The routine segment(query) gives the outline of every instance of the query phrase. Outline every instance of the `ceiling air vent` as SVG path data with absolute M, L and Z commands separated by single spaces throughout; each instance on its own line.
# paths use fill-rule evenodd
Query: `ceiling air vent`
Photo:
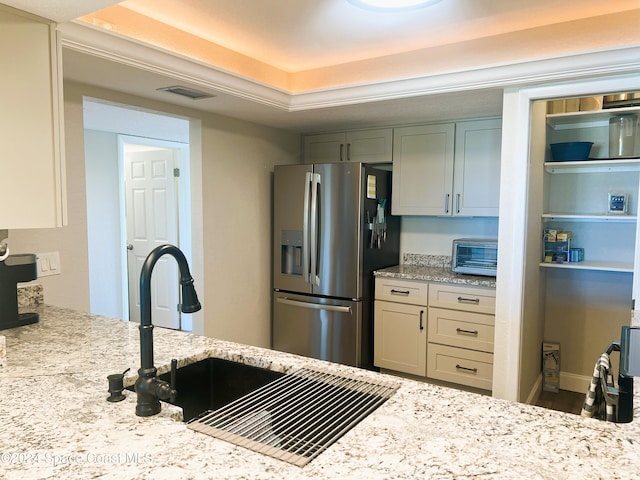
M 187 87 L 176 85 L 174 86 L 170 86 L 156 89 L 159 91 L 164 91 L 187 97 L 194 100 L 214 97 L 214 95 L 203 92 Z

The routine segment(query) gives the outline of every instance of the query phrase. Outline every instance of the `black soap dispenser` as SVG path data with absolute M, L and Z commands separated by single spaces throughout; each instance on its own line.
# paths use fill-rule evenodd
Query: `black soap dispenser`
M 117 402 L 121 401 L 125 399 L 125 395 L 123 394 L 124 386 L 124 381 L 123 383 L 124 376 L 131 368 L 127 368 L 123 373 L 116 374 L 112 374 L 107 376 L 108 384 L 109 386 L 108 391 L 111 395 L 107 399 L 107 401 L 112 402 Z

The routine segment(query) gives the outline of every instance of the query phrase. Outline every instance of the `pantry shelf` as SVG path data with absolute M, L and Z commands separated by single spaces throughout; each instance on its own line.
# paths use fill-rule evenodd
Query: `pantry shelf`
M 620 215 L 598 214 L 585 214 L 563 213 L 543 213 L 542 217 L 544 221 L 554 221 L 579 222 L 600 222 L 623 223 L 633 223 L 637 222 L 637 215 Z
M 595 173 L 640 171 L 640 158 L 634 157 L 635 158 L 613 159 L 594 159 L 583 161 L 553 162 L 544 162 L 545 171 L 552 174 L 575 173 Z
M 615 115 L 625 114 L 640 113 L 640 107 L 635 106 L 626 107 L 611 109 L 605 109 L 597 111 L 588 111 L 570 112 L 551 114 L 547 114 L 546 119 L 548 125 L 554 129 L 562 128 L 566 126 L 572 128 L 578 128 L 584 126 L 592 126 L 595 124 L 606 124 L 611 117 Z
M 580 270 L 584 270 L 607 271 L 612 272 L 633 273 L 633 262 L 618 262 L 596 261 L 584 261 L 580 262 L 556 263 L 543 262 L 539 263 L 540 267 L 557 269 Z

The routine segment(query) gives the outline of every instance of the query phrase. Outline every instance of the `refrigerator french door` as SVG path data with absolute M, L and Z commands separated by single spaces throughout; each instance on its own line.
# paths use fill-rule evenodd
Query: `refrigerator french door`
M 358 366 L 372 367 L 372 322 L 370 301 L 373 296 L 372 270 L 398 264 L 399 236 L 399 218 L 383 214 L 390 213 L 390 172 L 369 167 L 359 163 L 335 163 L 276 166 L 274 176 L 274 287 L 273 348 L 311 357 Z M 372 225 L 381 216 L 385 223 L 378 222 L 374 241 Z

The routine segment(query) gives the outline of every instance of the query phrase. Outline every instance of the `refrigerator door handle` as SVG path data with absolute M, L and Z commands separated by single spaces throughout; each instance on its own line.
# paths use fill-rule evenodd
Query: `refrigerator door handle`
M 318 193 L 321 182 L 321 176 L 317 173 L 313 173 L 312 176 L 311 209 L 311 230 L 310 234 L 311 238 L 311 273 L 310 282 L 313 285 L 320 285 L 320 279 L 318 269 L 319 262 L 318 253 L 318 242 L 319 234 L 318 221 L 319 219 L 318 215 L 319 211 L 318 206 Z
M 287 297 L 276 297 L 276 302 L 292 306 L 321 310 L 331 311 L 345 313 L 351 313 L 352 310 L 350 306 L 325 305 L 321 304 L 314 303 L 291 299 Z
M 305 180 L 305 189 L 303 205 L 303 234 L 302 257 L 302 262 L 303 266 L 302 273 L 305 282 L 310 284 L 311 280 L 310 260 L 309 255 L 310 251 L 309 236 L 309 224 L 311 192 L 311 173 L 306 171 Z

